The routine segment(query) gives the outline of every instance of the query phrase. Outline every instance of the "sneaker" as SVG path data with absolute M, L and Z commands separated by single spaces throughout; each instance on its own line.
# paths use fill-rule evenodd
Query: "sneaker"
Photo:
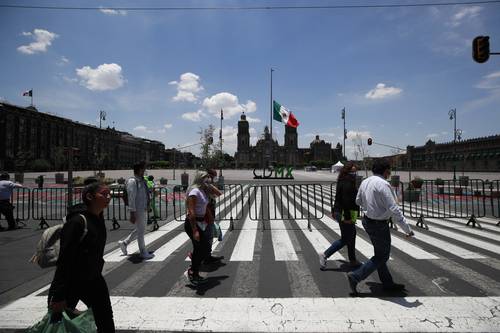
M 324 254 L 325 253 L 320 253 L 319 256 L 319 260 L 320 268 L 321 270 L 325 270 L 326 268 L 327 259 Z
M 198 274 L 196 274 L 189 268 L 187 272 L 187 275 L 189 280 L 192 285 L 197 286 L 203 284 L 207 282 L 207 279 L 203 277 Z
M 122 252 L 122 255 L 126 256 L 128 254 L 127 251 L 127 244 L 123 241 L 118 241 L 119 246 Z
M 385 286 L 383 286 L 383 290 L 386 291 L 395 291 L 393 292 L 401 291 L 405 290 L 405 285 L 403 284 L 393 283 L 393 284 Z
M 139 256 L 144 260 L 148 260 L 153 258 L 154 256 L 154 254 L 147 252 L 145 253 L 143 253 Z
M 190 257 L 188 258 L 192 260 L 192 252 L 190 251 L 189 250 L 187 256 Z
M 358 294 L 357 289 L 357 285 L 358 283 L 353 276 L 352 273 L 348 273 L 347 275 L 349 283 L 349 285 L 353 294 L 356 295 Z

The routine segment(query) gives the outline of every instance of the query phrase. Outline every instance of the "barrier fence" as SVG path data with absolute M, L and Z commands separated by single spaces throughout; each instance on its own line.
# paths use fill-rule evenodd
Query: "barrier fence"
M 324 203 L 323 205 L 324 191 L 323 186 L 319 184 L 278 184 L 276 185 L 255 185 L 250 187 L 249 194 L 250 203 L 249 210 L 249 216 L 251 220 L 273 220 L 306 219 L 318 219 L 324 217 Z M 318 205 L 313 203 L 320 203 Z
M 245 188 L 240 184 L 229 184 L 224 186 L 222 195 L 216 199 L 216 216 L 218 220 L 240 220 L 247 214 L 251 220 L 320 219 L 325 215 L 325 207 L 329 210 L 334 204 L 336 183 L 330 183 L 329 187 L 318 184 L 273 184 L 251 185 Z M 466 218 L 472 226 L 480 225 L 475 218 L 489 216 L 500 219 L 500 180 L 487 182 L 475 179 L 464 181 L 442 180 L 424 180 L 420 188 L 411 187 L 406 183 L 401 182 L 394 189 L 405 215 L 418 219 L 420 224 L 426 226 L 424 218 Z M 30 219 L 40 221 L 40 227 L 47 226 L 46 221 L 60 221 L 67 214 L 68 200 L 67 188 L 15 188 L 11 200 L 14 207 L 14 218 L 21 223 Z M 168 219 L 169 213 L 173 209 L 174 218 L 179 221 L 184 220 L 186 211 L 185 202 L 185 190 L 179 186 L 173 188 L 155 187 L 151 209 L 148 214 L 148 219 L 157 227 L 156 221 Z M 113 221 L 113 228 L 119 227 L 118 221 L 125 221 L 129 219 L 129 213 L 122 198 L 125 186 L 111 188 L 111 202 L 104 212 L 105 219 Z M 73 188 L 73 204 L 81 202 L 81 188 Z
M 242 219 L 243 215 L 244 193 L 242 184 L 226 184 L 222 189 L 222 195 L 216 198 L 215 199 L 215 218 L 219 221 L 228 220 L 232 221 Z M 186 196 L 185 190 L 180 186 L 175 186 L 173 193 L 173 200 L 174 218 L 178 221 L 184 221 L 186 213 L 186 204 L 185 206 Z
M 498 219 L 500 219 L 500 180 L 497 180 L 489 182 L 488 186 L 491 208 L 492 212 L 492 216 Z M 497 226 L 500 226 L 500 220 L 497 224 Z
M 40 228 L 48 226 L 47 221 L 61 221 L 67 214 L 67 207 L 81 202 L 81 187 L 75 187 L 72 193 L 72 202 L 69 203 L 68 188 L 18 188 L 14 189 L 11 201 L 14 207 L 14 218 L 19 222 L 25 221 L 30 219 L 40 221 Z M 157 221 L 167 219 L 169 210 L 167 206 L 171 205 L 172 197 L 172 191 L 165 187 L 158 187 L 154 189 L 151 204 L 151 208 L 148 213 L 148 223 L 154 223 L 154 229 L 158 229 Z M 119 228 L 119 221 L 125 221 L 129 219 L 129 212 L 123 200 L 124 186 L 120 187 L 116 187 L 111 190 L 111 199 L 109 204 L 103 213 L 105 219 L 113 221 L 113 229 Z
M 401 183 L 401 187 L 403 210 L 405 214 L 418 219 L 417 225 L 423 224 L 427 228 L 428 228 L 422 218 L 469 218 L 467 225 L 472 224 L 473 227 L 480 226 L 476 219 L 478 217 L 484 217 L 487 213 L 486 198 L 489 194 L 485 191 L 484 180 L 473 179 L 464 181 L 444 180 L 423 180 L 420 188 L 415 184 L 411 185 Z

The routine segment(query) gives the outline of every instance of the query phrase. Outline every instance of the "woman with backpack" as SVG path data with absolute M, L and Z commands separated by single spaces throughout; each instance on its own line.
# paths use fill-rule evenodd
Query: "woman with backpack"
M 106 240 L 106 228 L 103 215 L 103 211 L 109 204 L 111 197 L 109 187 L 94 180 L 86 181 L 86 185 L 82 191 L 82 198 L 83 204 L 69 212 L 61 232 L 60 243 L 60 250 L 55 274 L 49 290 L 48 302 L 53 314 L 53 319 L 66 310 L 73 312 L 79 300 L 86 304 L 88 308 L 92 309 L 98 332 L 115 333 L 111 303 L 107 285 L 102 274 L 104 262 L 103 257 Z

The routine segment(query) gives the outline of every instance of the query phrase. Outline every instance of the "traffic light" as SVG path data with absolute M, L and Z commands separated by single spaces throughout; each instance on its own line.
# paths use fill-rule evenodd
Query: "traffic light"
M 372 145 L 372 138 L 368 138 L 368 145 Z
M 479 36 L 475 38 L 474 39 L 472 43 L 473 58 L 476 62 L 480 63 L 484 63 L 488 60 L 490 55 L 489 36 Z

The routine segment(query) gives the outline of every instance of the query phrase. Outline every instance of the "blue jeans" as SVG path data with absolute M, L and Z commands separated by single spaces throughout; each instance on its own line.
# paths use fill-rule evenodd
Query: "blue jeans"
M 356 232 L 356 228 L 354 224 L 350 224 L 341 222 L 339 224 L 341 232 L 341 239 L 335 240 L 331 245 L 324 253 L 325 257 L 328 258 L 334 253 L 342 248 L 347 245 L 348 249 L 348 257 L 351 262 L 356 261 L 355 246 Z
M 352 277 L 358 282 L 363 280 L 377 269 L 380 280 L 384 286 L 389 286 L 394 283 L 386 263 L 390 257 L 391 241 L 391 237 L 389 225 L 386 221 L 376 221 L 364 217 L 362 221 L 363 226 L 366 231 L 367 232 L 374 247 L 374 256 L 371 258 L 360 267 L 352 273 Z

